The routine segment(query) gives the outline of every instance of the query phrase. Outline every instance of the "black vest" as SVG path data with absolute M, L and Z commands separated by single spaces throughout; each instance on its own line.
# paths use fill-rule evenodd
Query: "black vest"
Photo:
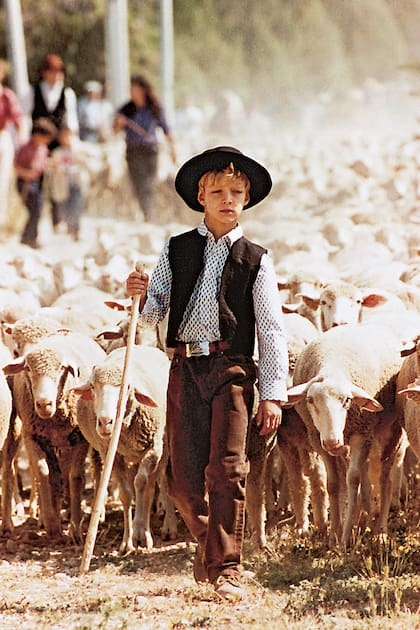
M 61 93 L 59 100 L 55 109 L 48 112 L 40 87 L 39 83 L 34 86 L 34 105 L 32 113 L 32 119 L 33 121 L 41 117 L 45 117 L 52 121 L 59 129 L 62 125 L 66 110 L 64 88 Z
M 261 259 L 266 250 L 242 236 L 231 246 L 222 275 L 219 299 L 219 325 L 222 339 L 230 342 L 232 352 L 252 356 L 255 342 L 255 317 L 253 305 L 252 289 L 259 270 Z M 172 282 L 167 340 L 168 347 L 175 347 L 178 330 L 195 285 L 203 266 L 203 258 L 206 239 L 195 229 L 171 238 L 169 246 L 169 258 L 172 274 Z

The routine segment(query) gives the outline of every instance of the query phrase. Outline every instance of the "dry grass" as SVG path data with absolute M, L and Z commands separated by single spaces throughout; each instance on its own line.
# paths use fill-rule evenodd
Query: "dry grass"
M 261 552 L 246 538 L 243 565 L 255 571 L 255 576 L 247 585 L 249 596 L 246 601 L 235 605 L 221 602 L 209 585 L 195 585 L 192 576 L 192 560 L 195 547 L 183 527 L 178 541 L 170 544 L 160 540 L 158 534 L 159 521 L 155 517 L 156 549 L 121 557 L 116 552 L 121 536 L 122 514 L 118 508 L 109 508 L 106 523 L 100 527 L 89 573 L 81 575 L 79 570 L 83 546 L 73 546 L 66 540 L 52 545 L 31 519 L 17 519 L 14 539 L 0 539 L 0 580 L 2 585 L 0 603 L 0 629 L 73 629 L 123 629 L 252 628 L 256 630 L 270 628 L 304 629 L 308 628 L 365 630 L 378 629 L 408 630 L 420 628 L 419 591 L 418 475 L 413 475 L 410 498 L 405 509 L 391 517 L 391 537 L 382 544 L 368 531 L 357 537 L 352 551 L 346 553 L 331 548 L 317 538 L 297 539 L 289 520 L 270 528 L 268 550 Z

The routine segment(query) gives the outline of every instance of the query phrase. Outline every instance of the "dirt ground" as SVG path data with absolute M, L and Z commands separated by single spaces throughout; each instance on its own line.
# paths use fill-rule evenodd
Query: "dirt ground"
M 255 571 L 255 576 L 247 581 L 247 600 L 236 604 L 221 602 L 209 585 L 196 585 L 192 577 L 192 562 L 195 546 L 181 522 L 177 541 L 162 541 L 159 536 L 160 520 L 155 515 L 153 525 L 156 548 L 151 551 L 141 550 L 131 555 L 119 556 L 117 550 L 122 534 L 122 513 L 117 504 L 108 504 L 106 522 L 99 525 L 94 553 L 87 573 L 79 572 L 84 547 L 72 545 L 67 536 L 58 542 L 49 541 L 34 520 L 26 516 L 16 518 L 14 536 L 0 538 L 0 630 L 13 630 L 162 629 L 213 628 L 293 629 L 322 628 L 413 630 L 420 627 L 418 527 L 412 527 L 419 515 L 413 515 L 409 523 L 403 513 L 398 515 L 399 534 L 394 526 L 394 535 L 403 543 L 389 546 L 390 556 L 375 568 L 369 565 L 368 544 L 358 544 L 353 553 L 347 556 L 310 540 L 298 539 L 294 533 L 291 519 L 285 519 L 270 529 L 270 548 L 264 552 L 257 550 L 246 537 L 244 552 L 244 567 Z M 85 529 L 89 528 L 89 515 L 86 511 Z

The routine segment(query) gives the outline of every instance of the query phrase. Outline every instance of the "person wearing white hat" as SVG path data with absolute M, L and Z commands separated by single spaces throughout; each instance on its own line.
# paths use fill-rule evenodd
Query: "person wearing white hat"
M 112 127 L 113 109 L 112 104 L 106 100 L 102 98 L 103 90 L 103 86 L 99 81 L 93 80 L 89 80 L 84 85 L 84 94 L 78 101 L 78 106 L 79 134 L 81 140 L 96 143 L 105 141 L 110 136 Z

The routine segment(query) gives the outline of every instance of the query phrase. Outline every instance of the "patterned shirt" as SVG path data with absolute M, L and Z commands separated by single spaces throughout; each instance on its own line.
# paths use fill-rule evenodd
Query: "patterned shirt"
M 287 401 L 286 382 L 288 371 L 288 360 L 286 339 L 282 319 L 281 307 L 273 264 L 269 256 L 264 253 L 253 289 L 253 298 L 258 346 L 258 368 L 259 378 L 258 387 L 261 400 L 276 400 Z M 222 273 L 231 247 L 235 241 L 242 237 L 243 231 L 239 225 L 217 241 L 202 220 L 197 229 L 200 234 L 206 238 L 202 271 L 199 276 L 182 320 L 178 333 L 178 339 L 183 342 L 220 340 L 219 319 L 219 295 Z M 148 290 L 146 303 L 138 323 L 151 326 L 155 325 L 164 318 L 169 308 L 172 276 L 169 260 L 169 240 L 168 240 L 152 275 Z

